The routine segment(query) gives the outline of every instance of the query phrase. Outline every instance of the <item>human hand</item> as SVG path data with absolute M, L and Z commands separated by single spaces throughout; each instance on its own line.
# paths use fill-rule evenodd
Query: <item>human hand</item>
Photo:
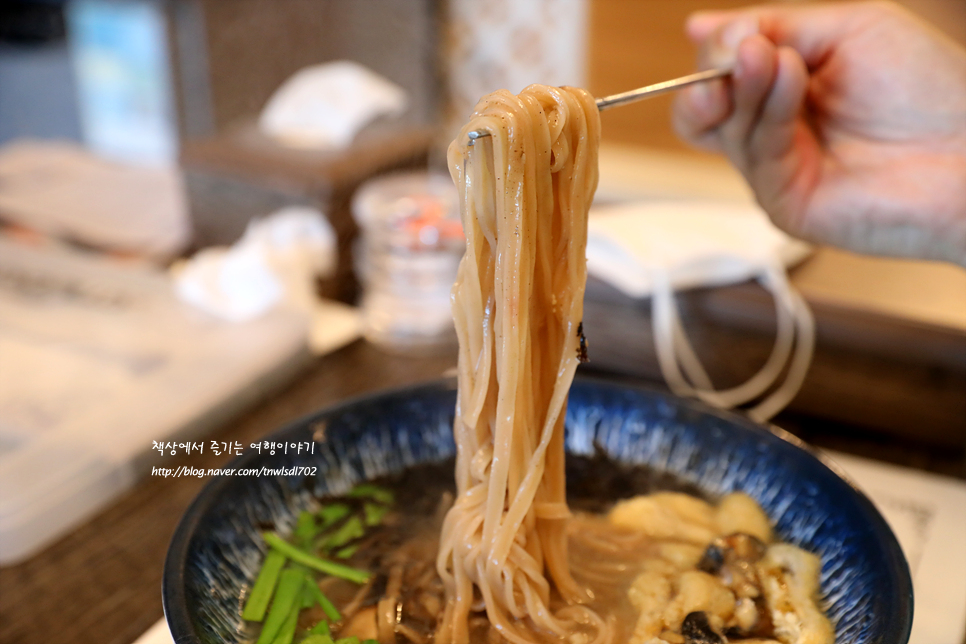
M 966 50 L 892 3 L 870 2 L 796 7 L 770 6 L 723 12 L 703 12 L 692 15 L 686 24 L 689 37 L 699 45 L 699 64 L 703 67 L 735 66 L 731 79 L 694 85 L 679 93 L 674 110 L 675 128 L 683 139 L 701 147 L 724 152 L 749 182 L 759 202 L 779 227 L 798 237 L 859 252 L 947 260 L 966 265 Z

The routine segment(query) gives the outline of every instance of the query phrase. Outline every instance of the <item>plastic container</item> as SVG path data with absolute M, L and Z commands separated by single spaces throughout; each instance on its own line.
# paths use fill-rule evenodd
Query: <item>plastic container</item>
M 433 353 L 455 345 L 456 340 L 451 309 L 450 293 L 465 246 L 459 215 L 458 193 L 449 176 L 441 173 L 420 172 L 390 175 L 372 180 L 359 190 L 353 200 L 352 211 L 362 233 L 355 252 L 357 272 L 365 288 L 362 301 L 363 331 L 367 340 L 389 351 L 408 353 Z

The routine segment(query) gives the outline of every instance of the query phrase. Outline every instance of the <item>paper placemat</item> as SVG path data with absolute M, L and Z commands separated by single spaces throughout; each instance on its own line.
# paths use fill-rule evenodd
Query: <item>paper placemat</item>
M 0 233 L 0 395 L 0 563 L 9 564 L 27 558 L 116 498 L 143 476 L 153 441 L 191 441 L 202 437 L 265 390 L 293 376 L 308 361 L 309 353 L 325 354 L 360 336 L 359 311 L 335 302 L 320 302 L 310 314 L 282 306 L 246 323 L 226 323 L 178 301 L 166 272 L 147 265 L 133 265 L 56 244 L 26 243 Z
M 909 644 L 963 644 L 966 633 L 966 547 L 966 483 L 952 479 L 834 452 L 827 453 L 860 486 L 875 504 L 893 529 L 909 562 L 915 590 L 915 617 Z M 163 618 L 133 644 L 174 644 Z
M 874 503 L 894 531 L 906 556 L 913 579 L 915 602 L 914 624 L 909 644 L 963 644 L 966 633 L 966 510 L 966 483 L 945 477 L 829 451 L 829 456 L 845 470 Z

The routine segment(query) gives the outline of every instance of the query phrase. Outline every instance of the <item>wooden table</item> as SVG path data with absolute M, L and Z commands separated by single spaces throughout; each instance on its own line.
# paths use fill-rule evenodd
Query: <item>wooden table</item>
M 161 591 L 162 569 L 168 543 L 182 513 L 207 481 L 199 478 L 162 478 L 149 476 L 111 507 L 31 559 L 19 565 L 0 569 L 0 644 L 130 644 L 162 616 Z M 384 354 L 361 340 L 337 352 L 314 361 L 305 373 L 211 437 L 223 440 L 251 441 L 315 409 L 367 392 L 436 378 L 455 365 L 455 355 L 425 358 L 409 358 Z M 863 434 L 847 426 L 834 426 L 793 415 L 778 418 L 779 423 L 818 445 L 965 478 L 961 451 L 932 449 Z M 182 463 L 201 468 L 220 467 L 230 458 L 207 453 L 169 462 L 175 467 Z

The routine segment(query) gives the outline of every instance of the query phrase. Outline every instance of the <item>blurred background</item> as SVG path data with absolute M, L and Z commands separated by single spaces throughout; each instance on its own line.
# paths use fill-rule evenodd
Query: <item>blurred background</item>
M 455 191 L 447 175 L 444 151 L 480 96 L 501 87 L 516 92 L 531 82 L 584 86 L 599 97 L 693 72 L 695 54 L 682 29 L 691 11 L 745 6 L 734 0 L 0 0 L 0 585 L 0 642 L 131 642 L 161 615 L 157 589 L 164 549 L 177 519 L 204 481 L 150 476 L 159 464 L 218 466 L 227 454 L 186 455 L 176 447 L 196 441 L 250 441 L 311 410 L 366 391 L 437 377 L 456 365 L 448 294 L 463 246 Z M 791 286 L 803 295 L 816 319 L 814 356 L 801 390 L 775 423 L 824 448 L 961 479 L 966 478 L 966 270 L 948 264 L 857 256 L 830 248 L 808 248 L 787 263 Z M 755 209 L 747 186 L 722 158 L 686 148 L 670 129 L 670 95 L 604 113 L 598 209 L 627 204 L 699 204 L 703 209 Z M 774 299 L 753 278 L 677 294 L 683 323 L 716 386 L 745 382 L 768 359 L 776 331 Z M 583 370 L 663 387 L 647 295 L 634 296 L 592 270 L 584 319 L 592 361 Z M 966 4 L 959 0 L 900 0 L 902 4 L 966 46 Z M 44 616 L 52 604 L 76 630 L 52 634 Z M 895 502 L 919 518 L 932 506 Z M 911 519 L 910 535 L 929 523 Z
M 281 83 L 303 66 L 344 58 L 358 60 L 413 92 L 415 120 L 424 124 L 445 109 L 446 97 L 442 69 L 448 65 L 441 53 L 459 37 L 461 26 L 448 20 L 448 4 L 440 0 L 365 0 L 358 2 L 331 0 L 241 0 L 229 3 L 212 0 L 153 2 L 70 2 L 54 0 L 6 0 L 0 15 L 0 41 L 3 45 L 0 70 L 4 93 L 0 109 L 0 142 L 26 136 L 84 141 L 76 54 L 92 36 L 70 31 L 71 5 L 81 6 L 80 13 L 106 11 L 101 6 L 113 7 L 112 16 L 102 16 L 104 24 L 123 31 L 125 19 L 118 14 L 148 13 L 158 30 L 152 81 L 161 88 L 166 118 L 179 141 L 190 140 L 223 131 L 241 120 L 255 118 Z M 545 5 L 573 5 L 587 38 L 579 63 L 588 87 L 596 96 L 611 93 L 654 79 L 674 78 L 693 69 L 693 49 L 683 34 L 683 19 L 694 10 L 737 8 L 748 4 L 735 0 L 589 0 L 582 2 L 559 1 Z M 605 140 L 687 151 L 668 126 L 668 97 L 605 114 Z M 962 44 L 966 37 L 966 11 L 956 0 L 903 0 L 899 2 Z M 512 3 L 495 2 L 486 11 L 496 15 Z

